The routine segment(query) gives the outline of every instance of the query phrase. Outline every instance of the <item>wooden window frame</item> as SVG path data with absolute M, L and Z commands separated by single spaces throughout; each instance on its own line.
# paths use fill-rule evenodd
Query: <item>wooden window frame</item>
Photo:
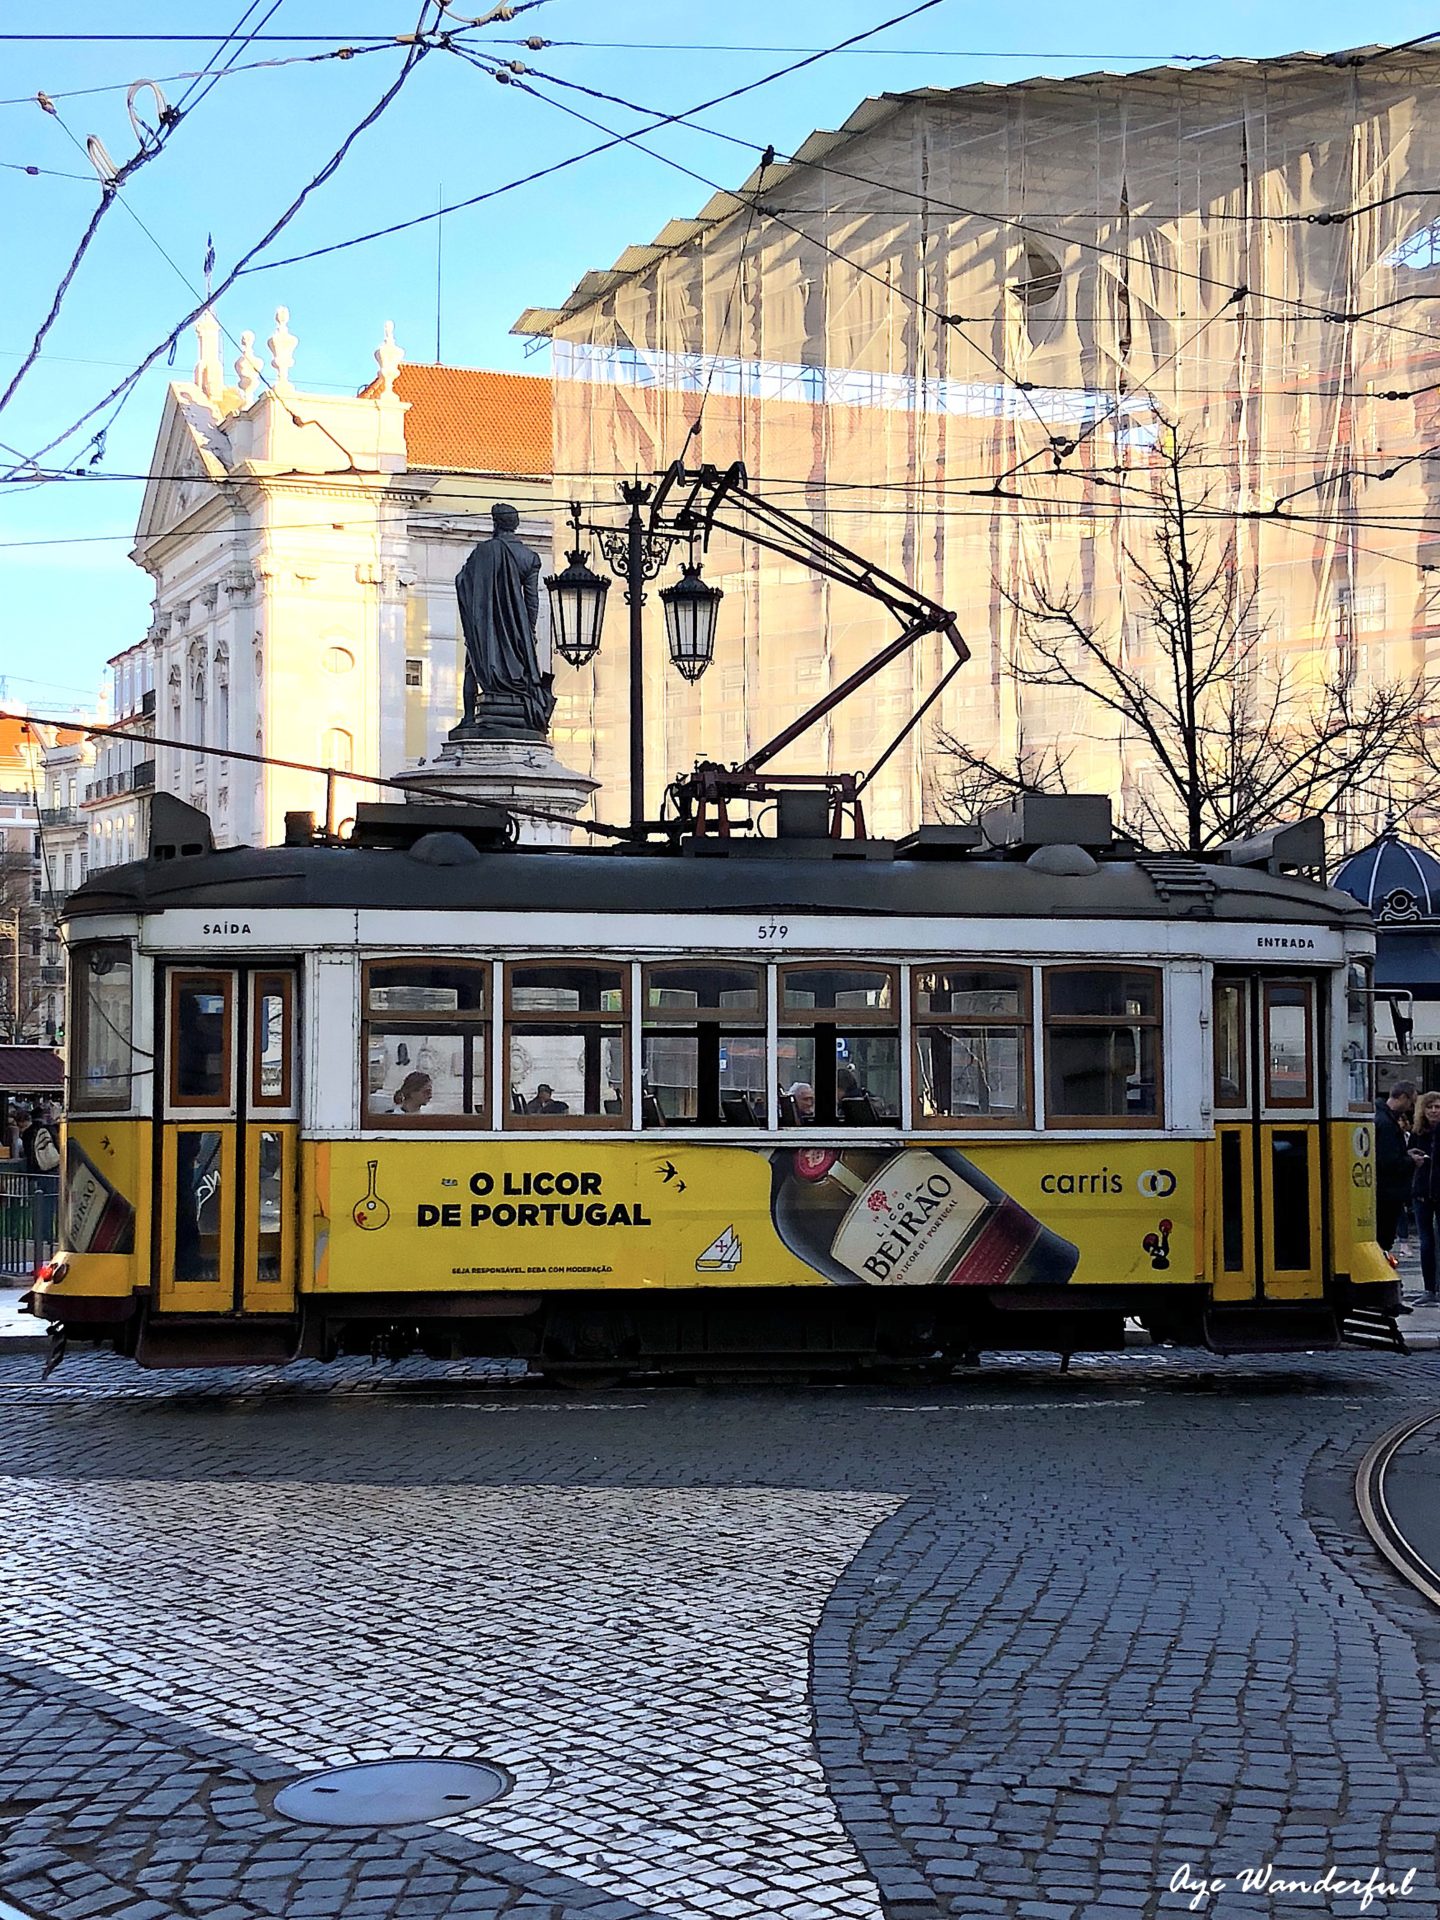
M 277 1118 L 292 1113 L 295 1107 L 294 1064 L 295 1052 L 295 975 L 293 971 L 277 969 L 253 972 L 250 981 L 250 1007 L 251 1019 L 248 1111 Z M 282 1003 L 282 1097 L 265 1095 L 262 1090 L 261 1032 L 260 1013 L 262 1000 L 278 996 Z
M 1034 1131 L 1035 1098 L 1033 1067 L 1033 968 L 1026 963 L 978 960 L 912 963 L 909 980 L 911 1035 L 913 1125 L 918 1129 L 953 1131 Z M 925 1030 L 944 1025 L 1003 1029 L 1017 1034 L 1018 1060 L 1023 1098 L 1014 1117 L 926 1115 L 920 1111 L 919 1088 L 920 1043 Z M 1017 1013 L 1013 1015 L 991 1014 L 963 1015 L 934 1013 L 920 1010 L 921 979 L 928 974 L 965 971 L 1013 974 L 1019 988 Z
M 1117 960 L 1056 965 L 1044 967 L 1041 1033 L 1045 1100 L 1045 1131 L 1153 1131 L 1165 1127 L 1165 1063 L 1164 1059 L 1165 975 L 1163 967 Z M 1050 1037 L 1056 1031 L 1110 1030 L 1145 1026 L 1156 1031 L 1155 1068 L 1155 1110 L 1145 1115 L 1088 1115 L 1057 1112 L 1053 1106 Z M 1149 977 L 1155 984 L 1155 1012 L 1130 1018 L 1108 1014 L 1067 1014 L 1056 1020 L 1052 1014 L 1052 982 L 1066 974 L 1118 974 Z
M 182 967 L 169 969 L 167 987 L 166 1076 L 167 1110 L 171 1116 L 224 1114 L 238 1112 L 237 1064 L 234 1053 L 235 1009 L 239 977 L 231 970 Z M 180 1063 L 178 1008 L 181 991 L 202 981 L 219 985 L 223 1001 L 222 1053 L 225 1069 L 225 1085 L 219 1096 L 183 1096 L 178 1092 L 177 1077 Z
M 1317 1111 L 1318 1089 L 1316 1050 L 1316 981 L 1307 977 L 1287 976 L 1260 980 L 1262 1023 L 1261 1040 L 1263 1081 L 1261 1113 L 1310 1114 Z M 1301 988 L 1305 1027 L 1306 1092 L 1302 1098 L 1275 1097 L 1272 1092 L 1271 1018 L 1272 993 L 1277 988 Z
M 853 1024 L 893 1029 L 898 1033 L 901 1022 L 901 967 L 896 963 L 855 961 L 845 964 L 823 960 L 786 962 L 777 967 L 776 990 L 777 1027 L 781 1032 L 814 1026 L 817 1016 L 832 1016 L 821 1023 L 830 1025 Z M 819 1007 L 786 1009 L 785 986 L 790 974 L 825 972 L 859 971 L 886 975 L 890 981 L 891 1005 L 887 1008 Z
M 516 1133 L 633 1131 L 631 1110 L 632 968 L 627 962 L 589 958 L 560 959 L 549 957 L 505 961 L 503 971 L 504 1012 L 502 1058 L 505 1075 L 501 1090 L 500 1129 Z M 538 1028 L 543 1032 L 582 1035 L 591 1028 L 614 1028 L 621 1040 L 622 1076 L 618 1113 L 545 1115 L 514 1112 L 510 1065 L 516 1028 Z M 541 971 L 565 972 L 586 969 L 618 973 L 621 1004 L 619 1009 L 516 1009 L 513 1001 L 514 973 Z
M 67 1111 L 79 1116 L 121 1114 L 134 1110 L 137 1047 L 135 1042 L 137 953 L 133 944 L 125 940 L 102 939 L 75 943 L 69 954 L 69 1008 L 67 1028 L 70 1044 L 65 1090 Z M 88 1096 L 72 1065 L 78 1052 L 82 1063 L 90 1052 L 91 1014 L 85 995 L 89 954 L 104 948 L 123 954 L 129 974 L 130 1030 L 127 1040 L 130 1064 L 125 1074 L 123 1091 Z
M 1227 1120 L 1251 1117 L 1252 1067 L 1251 1056 L 1254 1010 L 1251 978 L 1247 977 L 1221 976 L 1212 978 L 1211 1008 L 1212 1028 L 1212 1106 L 1218 1122 L 1220 1115 Z M 1233 988 L 1239 991 L 1241 1001 L 1239 1035 L 1240 1097 L 1236 1100 L 1222 1100 L 1220 1093 L 1220 1024 L 1217 1009 L 1220 991 Z
M 646 1040 L 654 1036 L 694 1039 L 703 1047 L 703 1035 L 711 1032 L 759 1042 L 766 1059 L 767 1083 L 771 1064 L 768 1043 L 768 970 L 763 963 L 717 956 L 713 961 L 693 961 L 682 958 L 648 960 L 642 963 L 638 1031 L 642 1061 Z M 653 1008 L 647 1003 L 652 971 L 682 971 L 689 967 L 701 972 L 707 968 L 724 968 L 753 977 L 758 999 L 753 1007 L 685 1007 Z M 731 1126 L 722 1115 L 716 1119 L 674 1120 L 663 1118 L 658 1122 L 645 1122 L 643 1094 L 638 1127 L 647 1134 L 674 1132 L 689 1135 L 704 1129 L 725 1129 Z M 756 1127 L 765 1128 L 765 1119 L 754 1122 Z
M 359 1042 L 360 1131 L 373 1133 L 399 1129 L 408 1132 L 493 1131 L 490 1045 L 493 1016 L 492 963 L 463 956 L 384 955 L 367 957 L 361 964 L 361 1012 Z M 385 1031 L 406 1030 L 453 1033 L 470 1041 L 472 1071 L 478 1043 L 485 1088 L 483 1109 L 461 1114 L 408 1114 L 398 1110 L 377 1115 L 368 1109 L 369 1045 L 371 1026 L 377 1020 Z M 479 976 L 484 996 L 481 1011 L 448 1013 L 422 1009 L 372 1013 L 370 999 L 373 972 L 386 969 L 442 968 L 469 972 Z

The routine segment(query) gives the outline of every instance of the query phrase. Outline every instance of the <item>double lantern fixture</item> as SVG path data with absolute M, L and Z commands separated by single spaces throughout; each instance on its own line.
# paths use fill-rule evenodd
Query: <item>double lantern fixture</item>
M 546 577 L 554 651 L 578 670 L 594 659 L 599 650 L 610 581 L 590 567 L 588 553 L 582 545 L 581 507 L 574 502 L 570 515 L 575 542 L 564 571 Z M 690 561 L 682 563 L 680 578 L 660 590 L 670 661 L 688 682 L 697 682 L 713 659 L 722 589 L 705 582 L 692 544 Z M 630 528 L 583 527 L 597 536 L 605 559 L 624 584 L 634 624 L 644 597 L 644 583 L 657 573 L 675 536 L 655 531 L 642 522 L 639 509 L 650 489 L 638 487 L 622 490 L 632 509 Z

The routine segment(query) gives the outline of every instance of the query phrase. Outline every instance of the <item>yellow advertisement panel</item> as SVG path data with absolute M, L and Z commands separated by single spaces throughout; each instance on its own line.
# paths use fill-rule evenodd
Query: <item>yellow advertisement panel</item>
M 1195 1282 L 1204 1272 L 1199 1233 L 1203 1149 L 1200 1143 L 988 1144 L 967 1150 L 923 1140 L 760 1149 L 644 1142 L 590 1143 L 529 1139 L 470 1143 L 432 1140 L 332 1142 L 314 1156 L 314 1264 L 307 1284 L 338 1290 L 507 1290 L 819 1285 L 1041 1287 Z
M 57 1250 L 67 1254 L 65 1292 L 78 1295 L 121 1295 L 149 1282 L 149 1269 L 143 1250 L 148 1246 L 151 1130 L 146 1122 L 71 1119 L 64 1130 Z

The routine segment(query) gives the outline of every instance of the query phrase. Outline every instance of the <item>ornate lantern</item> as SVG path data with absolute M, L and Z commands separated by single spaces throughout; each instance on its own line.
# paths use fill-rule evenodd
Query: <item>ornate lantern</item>
M 606 603 L 610 582 L 590 568 L 586 553 L 578 547 L 567 554 L 568 564 L 563 572 L 546 577 L 545 584 L 550 604 L 553 650 L 577 669 L 588 663 L 598 652 Z
M 687 681 L 696 682 L 712 662 L 719 606 L 724 591 L 703 582 L 699 563 L 683 564 L 680 580 L 660 591 L 671 661 Z

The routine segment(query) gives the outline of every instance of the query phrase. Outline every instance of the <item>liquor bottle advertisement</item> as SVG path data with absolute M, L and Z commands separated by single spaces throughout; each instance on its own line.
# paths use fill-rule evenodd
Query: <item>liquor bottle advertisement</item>
M 905 1138 L 859 1144 L 831 1135 L 765 1149 L 676 1140 L 599 1141 L 386 1139 L 333 1142 L 315 1163 L 317 1209 L 328 1240 L 327 1285 L 403 1291 L 466 1285 L 482 1290 L 816 1286 L 1025 1288 L 1194 1281 L 1203 1269 L 1195 1218 L 1206 1147 L 1200 1142 L 976 1143 Z
M 59 1244 L 73 1254 L 133 1253 L 135 1234 L 135 1211 L 133 1205 L 116 1183 L 122 1176 L 118 1167 L 105 1172 L 75 1135 L 73 1125 L 67 1138 L 62 1187 Z M 111 1136 L 108 1132 L 90 1143 L 102 1159 L 116 1159 L 114 1148 L 106 1149 Z

